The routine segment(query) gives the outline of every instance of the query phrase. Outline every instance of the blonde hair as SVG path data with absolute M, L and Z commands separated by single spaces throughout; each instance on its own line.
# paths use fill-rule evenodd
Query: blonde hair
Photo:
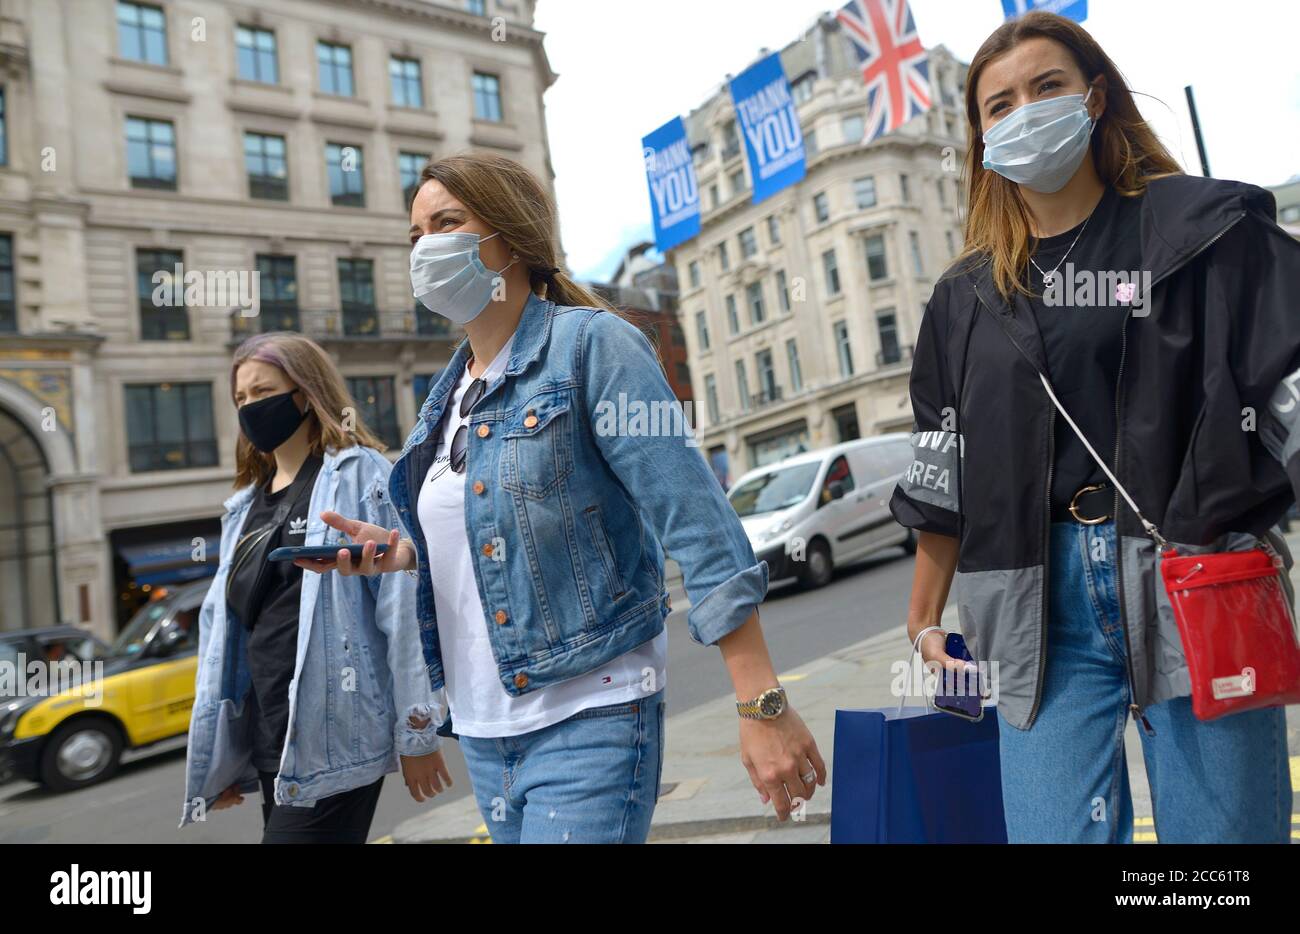
M 334 362 L 320 346 L 300 334 L 289 332 L 269 332 L 250 337 L 238 346 L 234 354 L 230 373 L 232 402 L 235 395 L 236 376 L 240 365 L 250 361 L 266 363 L 282 371 L 297 390 L 301 391 L 308 401 L 309 438 L 312 452 L 321 456 L 328 450 L 341 450 L 357 444 L 383 452 L 387 447 L 364 424 L 357 413 L 358 408 Z M 258 451 L 248 440 L 241 429 L 237 440 L 235 486 L 239 488 L 251 484 L 262 485 L 275 474 L 274 455 Z M 344 412 L 350 413 L 353 429 L 344 428 Z
M 969 66 L 965 91 L 970 140 L 963 173 L 968 193 L 964 248 L 957 262 L 977 256 L 991 260 L 995 285 L 1005 299 L 1014 291 L 1029 294 L 1021 278 L 1029 260 L 1031 232 L 1027 208 L 1017 185 L 983 166 L 984 151 L 977 88 L 982 71 L 992 61 L 1025 40 L 1038 37 L 1050 39 L 1066 47 L 1089 84 L 1104 75 L 1106 105 L 1093 131 L 1090 147 L 1098 178 L 1124 196 L 1140 195 L 1152 179 L 1183 173 L 1181 168 L 1141 116 L 1121 72 L 1090 34 L 1073 20 L 1039 10 L 1003 24 L 986 39 Z

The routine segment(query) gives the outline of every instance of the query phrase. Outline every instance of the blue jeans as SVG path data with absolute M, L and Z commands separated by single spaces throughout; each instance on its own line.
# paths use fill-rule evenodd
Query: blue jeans
M 494 843 L 645 843 L 662 778 L 664 727 L 664 690 L 632 702 L 586 709 L 559 723 L 522 735 L 497 738 L 459 737 L 478 805 Z
M 1133 816 L 1124 740 L 1130 694 L 1116 577 L 1116 536 L 1113 520 L 1092 527 L 1068 521 L 1051 525 L 1050 593 L 1045 675 L 1037 718 L 1028 730 L 1016 730 L 999 715 L 1002 784 L 1009 842 L 1132 843 Z M 1160 842 L 1289 843 L 1292 804 L 1284 707 L 1244 712 L 1204 722 L 1193 716 L 1190 697 L 1180 697 L 1143 709 L 1156 734 L 1139 729 L 1153 806 L 1155 830 Z

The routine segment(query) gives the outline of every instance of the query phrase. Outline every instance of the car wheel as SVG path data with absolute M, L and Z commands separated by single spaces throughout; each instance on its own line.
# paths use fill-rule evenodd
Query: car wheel
M 88 786 L 107 779 L 117 771 L 123 744 L 120 733 L 110 722 L 100 719 L 85 719 L 63 725 L 51 735 L 42 754 L 41 767 L 42 783 L 55 791 L 65 791 Z
M 917 549 L 917 532 L 913 529 L 908 529 L 907 537 L 902 544 L 902 548 L 907 554 L 914 555 Z
M 824 541 L 816 540 L 809 545 L 800 577 L 804 585 L 809 588 L 819 588 L 830 582 L 833 574 L 833 563 L 828 545 Z

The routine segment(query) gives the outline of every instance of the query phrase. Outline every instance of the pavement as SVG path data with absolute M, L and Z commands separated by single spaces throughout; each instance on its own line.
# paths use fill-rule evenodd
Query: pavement
M 661 793 L 651 825 L 650 843 L 829 843 L 830 836 L 831 778 L 805 805 L 799 819 L 779 823 L 771 806 L 762 805 L 740 761 L 734 699 L 729 694 L 668 717 Z M 891 693 L 891 664 L 905 658 L 909 647 L 903 625 L 779 674 L 795 707 L 815 737 L 833 779 L 834 723 L 836 708 L 876 708 L 896 706 L 899 699 Z M 397 826 L 392 835 L 393 843 L 489 843 L 489 833 L 471 795 L 428 811 Z M 1125 735 L 1135 817 L 1134 842 L 1156 843 L 1150 798 L 1138 729 L 1131 720 Z M 1300 797 L 1300 706 L 1287 708 L 1292 784 Z M 669 571 L 674 610 L 685 606 L 679 574 L 674 581 Z M 941 622 L 956 629 L 956 607 L 950 604 Z M 1300 533 L 1287 536 L 1293 554 L 1300 556 Z M 1300 816 L 1293 818 L 1292 839 L 1300 843 Z M 1300 591 L 1300 563 L 1291 574 Z

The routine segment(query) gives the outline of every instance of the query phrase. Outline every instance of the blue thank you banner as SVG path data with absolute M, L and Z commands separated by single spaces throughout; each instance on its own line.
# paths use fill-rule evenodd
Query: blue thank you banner
M 805 147 L 796 107 L 778 54 L 773 53 L 730 81 L 730 90 L 744 141 L 752 182 L 752 202 L 757 203 L 805 177 Z
M 1010 20 L 1032 11 L 1044 11 L 1058 14 L 1078 22 L 1083 22 L 1087 15 L 1087 0 L 1001 0 L 1006 20 Z
M 657 250 L 664 252 L 700 234 L 700 209 L 698 188 L 689 145 L 681 117 L 676 117 L 643 138 L 643 152 L 651 201 Z

